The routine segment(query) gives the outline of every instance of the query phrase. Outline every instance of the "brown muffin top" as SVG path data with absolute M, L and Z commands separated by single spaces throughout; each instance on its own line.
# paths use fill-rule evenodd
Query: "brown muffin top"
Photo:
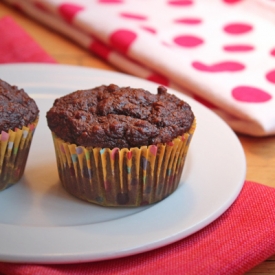
M 55 100 L 53 107 L 46 114 L 49 128 L 60 138 L 67 142 L 73 143 L 77 145 L 106 148 L 126 148 L 170 142 L 174 138 L 181 135 L 189 130 L 195 117 L 189 105 L 172 94 L 167 93 L 167 89 L 162 86 L 158 87 L 158 93 L 154 94 L 142 89 L 137 89 L 129 87 L 119 87 L 111 83 L 108 87 L 104 85 L 88 90 L 79 90 Z
M 23 89 L 20 89 L 16 86 L 12 86 L 6 82 L 0 79 L 0 131 L 7 131 L 10 129 L 14 130 L 16 128 L 22 129 L 22 127 L 34 122 L 38 115 L 39 110 L 34 100 L 28 96 Z

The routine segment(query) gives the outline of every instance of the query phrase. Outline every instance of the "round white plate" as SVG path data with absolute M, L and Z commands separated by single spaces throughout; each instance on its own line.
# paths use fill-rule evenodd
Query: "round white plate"
M 245 158 L 241 145 L 232 130 L 216 115 L 190 98 L 171 89 L 169 91 L 186 101 L 191 105 L 197 119 L 197 127 L 190 148 L 179 188 L 169 197 L 155 205 L 131 209 L 105 208 L 84 202 L 71 196 L 63 190 L 58 178 L 55 160 L 55 154 L 50 132 L 47 126 L 45 115 L 52 105 L 55 98 L 78 89 L 86 89 L 103 84 L 115 83 L 121 86 L 129 86 L 143 88 L 155 93 L 157 89 L 157 84 L 128 75 L 82 67 L 44 64 L 13 64 L 0 66 L 0 78 L 25 90 L 35 99 L 40 109 L 40 120 L 34 138 L 24 176 L 19 183 L 0 193 L 0 261 L 42 263 L 71 263 L 104 260 L 140 253 L 166 245 L 188 236 L 201 229 L 216 219 L 231 205 L 238 195 L 244 183 L 246 168 Z

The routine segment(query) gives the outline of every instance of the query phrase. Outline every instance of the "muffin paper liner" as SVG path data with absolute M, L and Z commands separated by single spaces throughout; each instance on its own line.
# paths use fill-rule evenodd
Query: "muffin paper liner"
M 32 139 L 34 132 L 38 122 L 38 117 L 35 121 L 27 126 L 25 126 L 21 129 L 16 128 L 14 131 L 9 129 L 7 132 L 2 131 L 0 135 L 0 191 L 5 189 L 19 181 L 22 176 L 24 172 Z
M 112 149 L 106 148 L 95 148 L 79 146 L 65 142 L 52 133 L 55 148 L 58 171 L 62 184 L 67 191 L 78 198 L 97 204 L 104 206 L 124 206 L 129 207 L 145 205 L 155 203 L 165 198 L 172 193 L 178 186 L 181 176 L 190 142 L 196 126 L 195 120 L 188 133 L 176 138 L 171 142 L 164 144 L 145 146 L 138 148 L 125 148 L 121 149 L 117 148 Z

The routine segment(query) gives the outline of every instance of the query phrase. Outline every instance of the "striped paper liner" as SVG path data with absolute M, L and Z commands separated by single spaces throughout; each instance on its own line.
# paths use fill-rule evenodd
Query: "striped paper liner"
M 106 148 L 95 148 L 79 146 L 65 142 L 52 133 L 55 149 L 59 176 L 63 186 L 71 194 L 81 199 L 104 206 L 123 206 L 132 207 L 150 204 L 160 201 L 168 196 L 175 191 L 179 184 L 185 161 L 187 152 L 196 126 L 195 120 L 189 131 L 183 135 L 176 138 L 171 142 L 157 145 L 143 146 L 139 148 L 125 148 L 121 149 L 117 148 L 112 149 Z
M 25 169 L 26 163 L 34 132 L 36 127 L 38 123 L 38 117 L 35 121 L 27 126 L 23 126 L 22 129 L 16 128 L 14 131 L 9 129 L 8 132 L 2 131 L 0 135 L 0 191 L 5 189 L 19 181 L 23 174 Z

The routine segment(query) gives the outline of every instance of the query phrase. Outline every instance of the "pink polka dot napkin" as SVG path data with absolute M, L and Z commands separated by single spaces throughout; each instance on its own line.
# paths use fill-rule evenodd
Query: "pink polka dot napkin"
M 187 93 L 210 108 L 219 115 L 236 131 L 255 136 L 263 136 L 275 134 L 275 41 L 273 34 L 275 25 L 275 0 L 149 0 L 145 1 L 123 0 L 29 0 L 24 1 L 16 0 L 5 0 L 12 3 L 34 18 L 64 34 L 125 72 L 172 87 Z
M 30 264 L 0 263 L 0 274 L 6 274 L 21 275 L 25 274 L 54 275 L 70 274 L 79 275 L 83 274 L 106 275 L 139 274 L 170 275 L 184 274 L 193 275 L 234 275 L 243 274 L 275 253 L 275 229 L 274 225 L 275 215 L 275 189 L 270 187 L 250 182 L 245 182 L 244 186 L 238 198 L 228 210 L 215 221 L 203 229 L 189 237 L 167 246 L 148 252 L 123 258 L 99 262 L 76 264 L 48 265 Z

